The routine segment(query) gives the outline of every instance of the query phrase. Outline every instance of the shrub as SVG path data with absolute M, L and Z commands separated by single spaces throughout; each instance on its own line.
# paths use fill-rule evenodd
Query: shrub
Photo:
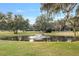
M 52 28 L 47 28 L 45 32 L 47 33 L 51 33 L 52 32 Z

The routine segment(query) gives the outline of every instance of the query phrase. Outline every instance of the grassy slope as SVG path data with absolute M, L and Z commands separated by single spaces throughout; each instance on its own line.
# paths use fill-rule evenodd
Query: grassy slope
M 52 56 L 56 55 L 54 56 L 58 55 L 60 56 L 63 55 L 61 56 L 65 55 L 67 56 L 68 55 L 78 55 L 79 57 L 79 42 L 74 42 L 70 43 L 66 42 L 35 42 L 31 43 L 22 41 L 0 41 L 0 55 L 7 56 L 7 55 L 10 56 L 10 55 L 13 56 L 40 56 L 38 55 L 43 56 Z

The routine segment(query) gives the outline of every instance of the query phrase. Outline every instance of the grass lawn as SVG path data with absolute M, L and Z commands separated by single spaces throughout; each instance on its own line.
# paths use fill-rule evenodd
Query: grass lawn
M 49 33 L 45 33 L 45 35 L 49 35 L 56 36 L 74 36 L 74 33 L 71 31 L 54 31 L 56 32 Z M 77 30 L 76 35 L 79 36 L 79 31 L 78 32 Z
M 0 40 L 0 55 L 3 56 L 75 56 L 73 55 L 78 56 L 79 56 L 79 42 L 70 42 L 72 43 L 64 42 L 34 42 L 32 43 L 24 41 L 4 41 Z M 3 31 L 5 32 L 0 32 L 0 37 L 10 36 L 25 35 L 33 35 L 38 34 L 41 32 L 31 31 L 24 32 L 20 32 L 17 34 L 13 34 L 13 32 Z M 46 35 L 63 36 L 73 36 L 73 32 L 54 32 L 50 33 L 43 33 Z M 77 36 L 79 36 L 79 32 L 77 32 Z
M 20 32 L 17 34 L 12 33 L 14 32 L 5 31 L 1 32 L 0 30 L 0 37 L 5 36 L 11 36 L 24 35 L 29 35 L 27 36 L 31 35 L 40 34 L 42 32 L 36 31 L 30 31 Z M 47 33 L 43 33 L 46 35 L 59 36 L 74 36 L 74 33 L 71 31 L 59 31 L 61 32 L 55 31 L 57 32 Z M 77 32 L 77 36 L 79 36 L 79 32 Z
M 0 31 L 0 37 L 11 36 L 15 36 L 22 35 L 20 36 L 24 35 L 22 36 L 26 35 L 24 36 L 29 35 L 27 36 L 31 35 L 34 35 L 39 33 L 41 32 L 33 31 L 28 31 L 22 32 L 18 32 L 18 34 L 14 34 L 13 32 L 5 31 Z
M 31 42 L 21 41 L 1 41 L 0 39 L 0 56 L 79 56 L 79 42 L 70 42 L 72 43 L 64 42 L 35 42 L 31 43 L 33 42 L 29 43 Z

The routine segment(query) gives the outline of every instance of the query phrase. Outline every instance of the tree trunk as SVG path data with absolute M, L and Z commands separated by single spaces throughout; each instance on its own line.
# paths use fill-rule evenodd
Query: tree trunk
M 16 30 L 14 30 L 14 34 L 18 34 L 18 31 Z
M 25 32 L 25 30 L 22 31 Z
M 74 40 L 76 40 L 76 30 L 74 26 L 73 30 L 74 36 Z

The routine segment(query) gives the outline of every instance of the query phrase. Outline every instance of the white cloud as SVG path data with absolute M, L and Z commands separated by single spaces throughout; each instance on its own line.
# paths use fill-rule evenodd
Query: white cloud
M 39 12 L 40 10 L 41 9 L 36 10 L 38 9 L 28 9 L 29 12 Z
M 30 24 L 34 24 L 35 22 L 36 17 L 27 17 L 29 20 Z
M 24 10 L 19 9 L 15 11 L 19 13 L 24 12 Z
M 36 22 L 31 20 L 30 23 L 31 25 L 35 23 Z
M 16 11 L 17 13 L 28 12 L 38 12 L 40 10 L 34 9 L 27 9 L 27 11 L 26 11 L 22 9 L 17 9 Z
M 25 19 L 29 19 L 29 23 L 32 24 L 34 24 L 36 20 L 36 17 L 24 17 Z

